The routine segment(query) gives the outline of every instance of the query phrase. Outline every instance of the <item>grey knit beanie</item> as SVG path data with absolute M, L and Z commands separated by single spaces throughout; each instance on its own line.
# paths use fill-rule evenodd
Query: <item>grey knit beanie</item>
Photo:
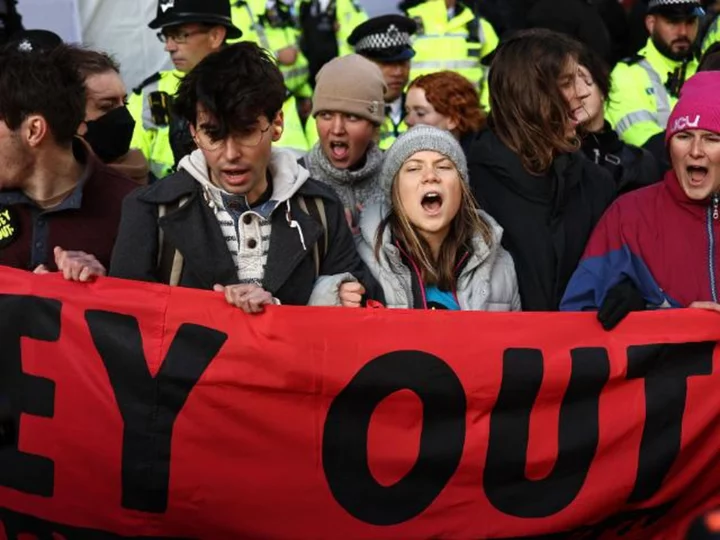
M 358 116 L 364 118 L 377 125 L 381 125 L 385 118 L 385 107 L 384 96 L 387 88 L 382 72 L 378 66 L 369 60 L 357 54 L 352 54 L 333 59 L 321 68 L 316 77 L 316 86 L 313 97 L 312 117 L 323 111 L 341 112 Z
M 466 157 L 459 143 L 448 131 L 427 125 L 416 125 L 400 136 L 385 153 L 384 163 L 380 175 L 380 182 L 387 197 L 391 199 L 393 181 L 403 164 L 414 154 L 421 151 L 435 151 L 448 157 L 455 165 L 463 181 L 469 185 L 469 178 Z

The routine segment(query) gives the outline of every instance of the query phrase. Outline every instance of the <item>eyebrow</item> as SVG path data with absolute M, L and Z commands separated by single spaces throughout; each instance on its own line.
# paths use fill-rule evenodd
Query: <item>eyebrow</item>
M 404 164 L 408 164 L 412 162 L 420 164 L 424 164 L 425 162 L 419 159 L 415 158 L 409 158 Z M 450 158 L 444 156 L 440 158 L 433 161 L 433 165 L 446 161 L 450 161 L 451 162 Z

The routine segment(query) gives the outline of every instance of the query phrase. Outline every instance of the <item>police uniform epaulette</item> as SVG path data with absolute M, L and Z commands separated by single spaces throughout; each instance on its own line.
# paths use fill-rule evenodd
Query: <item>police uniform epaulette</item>
M 644 59 L 644 55 L 636 54 L 622 59 L 620 62 L 628 65 L 632 65 L 636 64 Z
M 156 72 L 156 73 L 147 78 L 143 81 L 135 88 L 133 89 L 133 93 L 137 94 L 141 94 L 144 87 L 156 82 L 162 78 L 162 72 Z

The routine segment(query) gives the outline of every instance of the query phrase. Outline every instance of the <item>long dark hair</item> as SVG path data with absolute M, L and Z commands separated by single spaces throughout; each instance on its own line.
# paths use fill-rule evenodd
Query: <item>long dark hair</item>
M 519 32 L 499 47 L 491 66 L 489 79 L 491 106 L 489 125 L 501 141 L 520 157 L 523 167 L 531 174 L 542 175 L 548 170 L 557 155 L 578 150 L 578 142 L 567 138 L 569 106 L 559 87 L 559 80 L 569 61 L 579 61 L 584 46 L 568 36 L 545 29 L 533 29 Z

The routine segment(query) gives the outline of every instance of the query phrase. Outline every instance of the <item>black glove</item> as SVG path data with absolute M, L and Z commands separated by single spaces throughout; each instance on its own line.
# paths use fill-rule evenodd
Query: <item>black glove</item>
M 597 318 L 605 330 L 610 330 L 617 326 L 630 312 L 646 310 L 646 303 L 641 293 L 629 279 L 625 279 L 609 290 L 597 314 Z

